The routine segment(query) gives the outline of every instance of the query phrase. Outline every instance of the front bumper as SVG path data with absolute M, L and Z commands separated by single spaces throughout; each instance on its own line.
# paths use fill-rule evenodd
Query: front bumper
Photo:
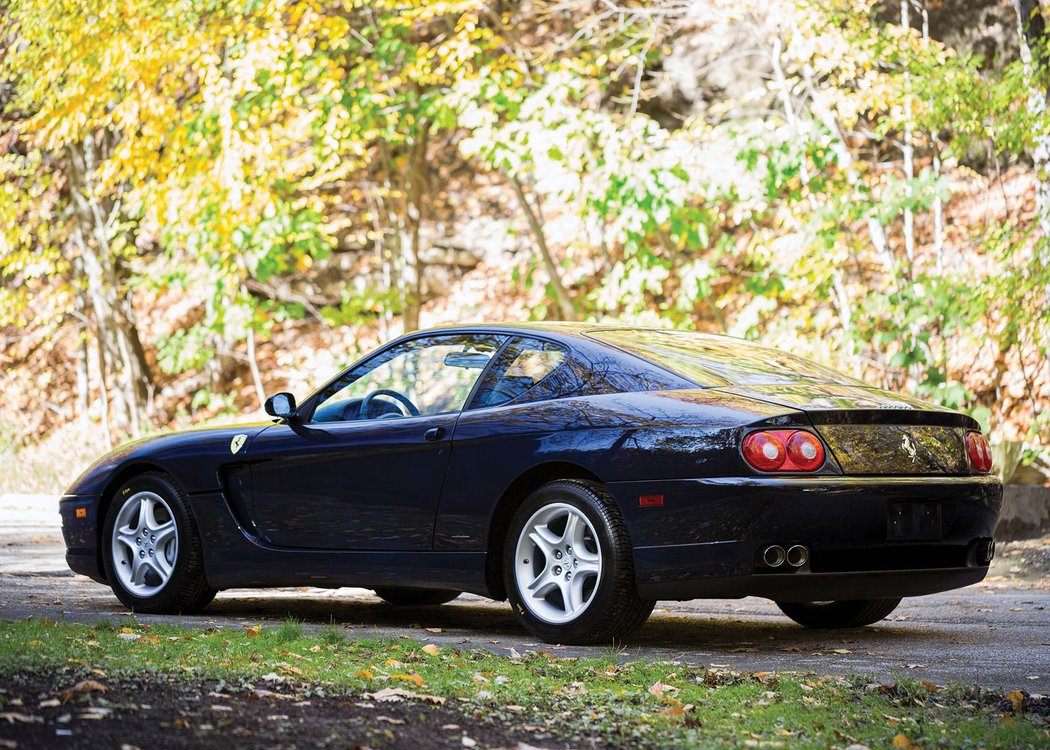
M 99 497 L 92 495 L 66 495 L 61 498 L 59 505 L 63 535 L 66 546 L 66 562 L 72 571 L 89 577 L 98 582 L 106 583 L 102 570 L 98 547 L 98 528 L 102 521 L 98 517 Z
M 609 487 L 623 511 L 633 540 L 636 580 L 642 597 L 662 599 L 729 598 L 753 595 L 784 601 L 872 598 L 921 595 L 961 587 L 982 580 L 988 569 L 980 551 L 991 541 L 1002 500 L 1002 486 L 997 478 L 986 476 L 934 477 L 776 477 L 770 476 L 612 483 Z M 804 567 L 769 569 L 761 560 L 761 551 L 771 544 L 807 546 L 810 556 Z M 899 520 L 914 504 L 929 512 L 936 522 L 902 530 Z M 663 505 L 640 505 L 640 497 L 663 496 Z

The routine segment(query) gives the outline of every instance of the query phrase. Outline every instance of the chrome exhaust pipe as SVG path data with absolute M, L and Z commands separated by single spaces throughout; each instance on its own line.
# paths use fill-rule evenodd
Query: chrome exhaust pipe
M 784 564 L 786 557 L 785 549 L 779 545 L 770 545 L 762 552 L 762 559 L 764 564 L 771 568 L 777 568 Z
M 786 550 L 786 562 L 793 567 L 802 567 L 808 561 L 809 555 L 809 551 L 807 547 L 803 545 L 793 545 Z

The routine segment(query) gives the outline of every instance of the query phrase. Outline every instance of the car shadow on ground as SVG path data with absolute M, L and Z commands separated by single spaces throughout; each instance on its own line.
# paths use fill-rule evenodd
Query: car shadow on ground
M 264 598 L 219 598 L 197 617 L 257 622 L 280 622 L 291 618 L 309 627 L 335 624 L 371 635 L 406 635 L 422 639 L 433 638 L 436 631 L 442 633 L 442 640 L 456 639 L 474 646 L 492 643 L 536 649 L 550 647 L 538 642 L 519 625 L 507 604 L 469 601 L 438 606 L 398 607 L 376 601 L 297 597 Z M 720 652 L 724 656 L 764 653 L 806 653 L 853 644 L 866 651 L 892 645 L 894 652 L 924 641 L 957 639 L 958 633 L 939 633 L 902 622 L 890 622 L 875 627 L 820 631 L 803 628 L 780 616 L 760 614 L 742 618 L 731 613 L 719 614 L 700 613 L 687 615 L 656 613 L 624 643 L 592 647 L 595 652 L 617 646 L 688 652 Z

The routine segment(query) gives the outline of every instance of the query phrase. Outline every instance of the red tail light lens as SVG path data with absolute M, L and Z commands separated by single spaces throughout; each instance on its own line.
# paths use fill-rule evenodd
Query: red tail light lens
M 753 432 L 746 437 L 743 443 L 742 450 L 746 461 L 753 467 L 762 471 L 776 471 L 784 465 L 787 455 L 784 443 L 778 432 Z
M 983 434 L 976 432 L 967 432 L 965 438 L 965 443 L 970 462 L 974 469 L 983 472 L 987 472 L 991 470 L 992 466 L 992 460 L 989 443 Z
M 811 472 L 821 467 L 825 460 L 825 448 L 819 439 L 811 433 L 800 430 L 766 430 L 749 433 L 745 438 L 742 445 L 742 452 L 746 461 L 751 467 L 761 471 Z
M 789 459 L 802 471 L 812 471 L 818 468 L 825 462 L 825 452 L 822 443 L 811 432 L 797 431 L 790 435 L 787 442 L 787 450 Z

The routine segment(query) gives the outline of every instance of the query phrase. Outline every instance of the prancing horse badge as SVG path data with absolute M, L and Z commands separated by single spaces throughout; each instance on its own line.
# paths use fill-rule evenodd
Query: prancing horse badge
M 237 434 L 231 439 L 230 448 L 232 454 L 236 454 L 244 444 L 247 438 L 247 434 Z

